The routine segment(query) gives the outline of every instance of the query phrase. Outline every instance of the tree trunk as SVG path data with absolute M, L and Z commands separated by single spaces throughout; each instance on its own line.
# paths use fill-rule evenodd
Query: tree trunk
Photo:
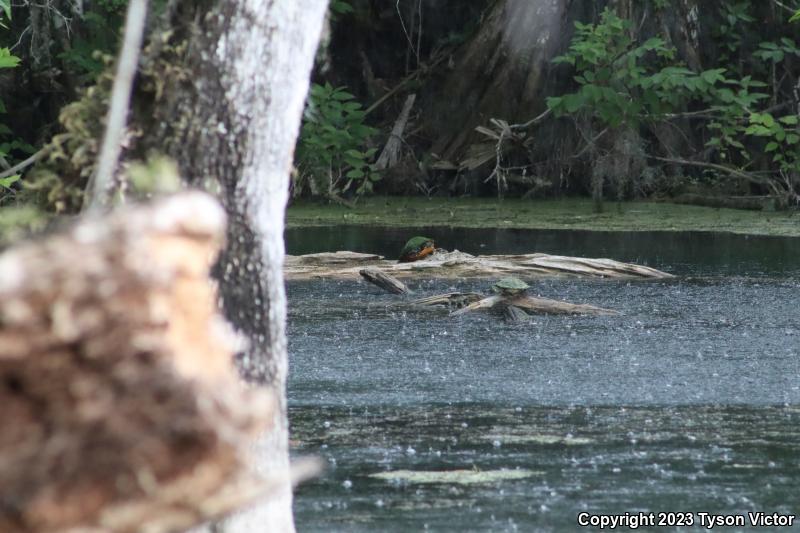
M 244 377 L 273 389 L 277 399 L 275 430 L 264 436 L 257 449 L 259 463 L 273 471 L 288 468 L 288 425 L 285 401 L 287 362 L 285 330 L 286 305 L 282 271 L 284 254 L 283 227 L 292 157 L 327 0 L 227 0 L 192 2 L 186 1 L 171 3 L 166 14 L 169 33 L 155 34 L 145 54 L 144 69 L 151 79 L 136 95 L 134 122 L 146 131 L 128 157 L 158 151 L 174 158 L 191 185 L 205 186 L 214 179 L 229 219 L 226 246 L 214 271 L 220 283 L 221 303 L 226 318 L 249 340 L 249 346 L 236 357 Z M 282 500 L 259 509 L 248 531 L 292 531 L 291 490 L 287 483 Z
M 458 53 L 455 67 L 444 80 L 444 89 L 427 100 L 425 114 L 429 118 L 427 126 L 435 142 L 432 151 L 447 161 L 458 163 L 468 158 L 470 147 L 485 139 L 475 132 L 476 127 L 489 125 L 490 118 L 500 119 L 512 124 L 525 123 L 545 110 L 547 97 L 574 91 L 573 69 L 553 64 L 553 59 L 566 51 L 574 34 L 574 22 L 595 23 L 606 6 L 613 6 L 620 16 L 631 20 L 633 37 L 640 41 L 659 34 L 677 49 L 679 57 L 694 69 L 701 69 L 700 39 L 703 35 L 702 18 L 716 12 L 718 6 L 701 5 L 697 0 L 681 0 L 657 9 L 652 2 L 635 2 L 631 0 L 498 0 L 483 20 L 479 31 Z M 528 160 L 519 164 L 530 164 L 534 175 L 550 177 L 568 174 L 571 169 L 582 176 L 590 174 L 591 164 L 578 168 L 577 154 L 593 154 L 582 150 L 587 142 L 568 121 L 548 119 L 530 129 L 533 139 Z M 488 171 L 479 177 L 486 178 Z

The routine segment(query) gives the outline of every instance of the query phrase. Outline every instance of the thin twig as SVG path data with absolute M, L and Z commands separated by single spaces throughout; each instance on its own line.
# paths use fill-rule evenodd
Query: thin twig
M 513 124 L 509 126 L 511 130 L 520 129 L 525 129 L 542 121 L 549 116 L 552 112 L 550 108 L 544 111 L 544 112 L 525 123 L 521 124 Z
M 137 69 L 147 10 L 147 0 L 131 0 L 127 9 L 124 39 L 120 54 L 106 121 L 106 127 L 99 159 L 96 170 L 87 187 L 84 206 L 88 205 L 90 209 L 99 209 L 106 205 L 113 185 L 113 176 L 118 163 L 129 107 L 134 77 Z
M 368 115 L 383 104 L 386 100 L 390 98 L 398 92 L 405 88 L 407 84 L 416 78 L 422 73 L 435 67 L 447 57 L 447 53 L 442 53 L 432 61 L 430 65 L 424 65 L 419 69 L 409 74 L 404 78 L 392 89 L 377 100 L 365 110 L 365 115 Z
M 46 146 L 35 153 L 23 161 L 1 173 L 0 174 L 0 179 L 4 179 L 13 175 L 14 175 L 40 160 L 49 150 L 49 146 Z

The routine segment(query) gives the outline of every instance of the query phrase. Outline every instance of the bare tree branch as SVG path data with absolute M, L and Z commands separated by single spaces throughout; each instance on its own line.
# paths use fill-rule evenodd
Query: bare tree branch
M 147 10 L 147 0 L 131 0 L 127 9 L 124 39 L 120 54 L 113 86 L 102 146 L 97 167 L 87 187 L 84 205 L 95 210 L 107 205 L 113 184 L 113 176 L 118 163 L 128 112 L 134 78 L 137 68 Z

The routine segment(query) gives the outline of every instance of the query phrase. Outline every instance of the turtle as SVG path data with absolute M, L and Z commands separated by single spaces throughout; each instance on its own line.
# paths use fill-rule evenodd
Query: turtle
M 493 290 L 498 293 L 504 296 L 512 296 L 520 294 L 527 290 L 530 286 L 528 284 L 518 278 L 512 277 L 508 277 L 500 280 L 493 285 Z
M 402 250 L 399 258 L 399 262 L 411 262 L 419 260 L 431 254 L 435 251 L 434 240 L 429 238 L 420 236 L 417 236 L 410 239 L 405 245 Z

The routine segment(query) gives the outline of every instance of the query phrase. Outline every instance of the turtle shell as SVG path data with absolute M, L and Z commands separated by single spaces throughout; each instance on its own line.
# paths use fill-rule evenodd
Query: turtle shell
M 505 294 L 515 294 L 526 290 L 530 287 L 528 284 L 518 278 L 512 277 L 508 277 L 500 280 L 493 285 L 493 289 L 498 292 Z
M 400 255 L 400 261 L 403 262 L 415 261 L 433 253 L 435 248 L 433 239 L 421 236 L 417 236 L 410 239 L 403 248 Z

